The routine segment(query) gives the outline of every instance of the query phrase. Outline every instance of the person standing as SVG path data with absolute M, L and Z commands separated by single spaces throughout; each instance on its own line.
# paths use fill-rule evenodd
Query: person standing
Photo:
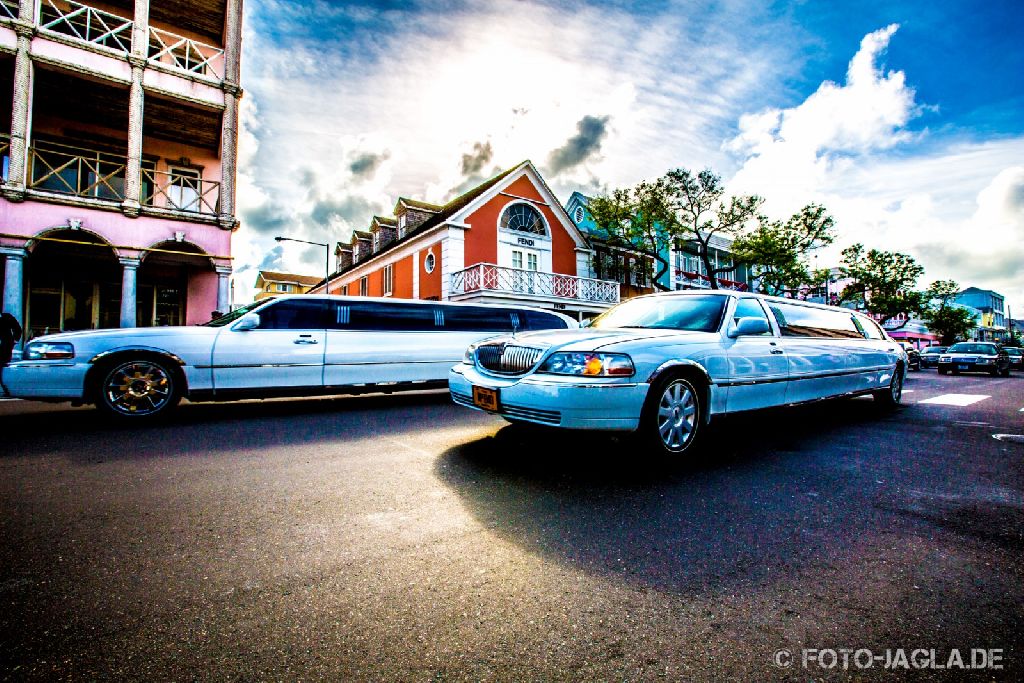
M 21 340 L 23 330 L 15 317 L 8 312 L 4 312 L 0 317 L 0 389 L 4 394 L 8 393 L 2 379 L 3 367 L 11 360 L 15 344 Z

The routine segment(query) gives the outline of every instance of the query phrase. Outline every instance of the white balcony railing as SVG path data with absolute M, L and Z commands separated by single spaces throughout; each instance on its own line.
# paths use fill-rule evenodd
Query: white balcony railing
M 505 267 L 484 263 L 479 263 L 451 275 L 451 292 L 453 296 L 480 291 L 494 291 L 543 297 L 552 297 L 587 302 L 613 304 L 619 302 L 619 283 L 552 273 Z
M 160 29 L 150 27 L 149 32 L 150 36 L 149 61 L 194 74 L 219 80 L 223 78 L 224 50 L 213 46 Z
M 220 183 L 203 179 L 197 172 L 181 171 L 165 172 L 142 168 L 142 195 L 141 202 L 143 206 L 182 212 L 216 215 L 219 209 Z
M 131 51 L 133 21 L 129 19 L 70 0 L 59 1 L 45 0 L 40 9 L 40 29 L 64 35 L 91 44 L 126 53 Z

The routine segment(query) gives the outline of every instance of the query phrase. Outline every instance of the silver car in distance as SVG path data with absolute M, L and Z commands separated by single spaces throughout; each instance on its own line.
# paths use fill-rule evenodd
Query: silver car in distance
M 500 415 L 513 422 L 526 422 L 572 429 L 638 431 L 641 437 L 665 454 L 677 455 L 694 449 L 709 419 L 717 415 L 859 394 L 870 394 L 890 408 L 900 403 L 907 365 L 906 352 L 870 318 L 850 310 L 776 297 L 731 292 L 685 291 L 632 298 L 600 315 L 588 328 L 520 334 L 484 341 L 468 348 L 464 361 L 451 370 L 448 383 L 453 401 L 459 404 Z
M 467 345 L 486 338 L 523 330 L 564 329 L 578 325 L 570 317 L 537 309 L 381 298 L 302 295 L 262 300 L 202 326 L 114 329 L 71 332 L 40 337 L 27 343 L 22 358 L 3 367 L 2 380 L 10 396 L 27 399 L 92 403 L 111 415 L 130 420 L 142 420 L 164 414 L 186 396 L 191 401 L 343 394 L 445 387 L 449 368 L 458 363 Z

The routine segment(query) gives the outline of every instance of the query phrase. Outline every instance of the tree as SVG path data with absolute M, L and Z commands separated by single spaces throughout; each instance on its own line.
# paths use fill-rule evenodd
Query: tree
M 961 290 L 957 282 L 950 280 L 940 280 L 932 283 L 924 293 L 924 302 L 921 308 L 921 316 L 929 330 L 941 336 L 941 344 L 948 346 L 958 339 L 967 337 L 976 324 L 974 317 L 968 309 L 952 304 L 953 299 Z
M 658 263 L 658 269 L 651 279 L 657 289 L 668 290 L 660 281 L 668 270 L 669 264 L 665 256 L 673 242 L 674 215 L 668 201 L 668 189 L 663 180 L 659 179 L 653 183 L 642 182 L 633 188 L 614 190 L 610 195 L 593 197 L 587 207 L 600 234 L 609 245 L 618 246 L 649 257 Z
M 715 236 L 734 238 L 738 236 L 749 221 L 757 217 L 757 211 L 764 200 L 755 195 L 732 197 L 724 201 L 724 188 L 720 177 L 707 168 L 695 175 L 688 170 L 680 168 L 668 172 L 662 180 L 667 188 L 671 206 L 674 211 L 674 220 L 666 225 L 667 230 L 677 244 L 686 241 L 692 242 L 703 264 L 712 289 L 719 289 L 718 276 L 735 270 L 737 263 L 715 267 L 711 259 L 711 242 Z
M 808 253 L 829 245 L 834 241 L 834 220 L 826 212 L 825 207 L 815 204 L 809 204 L 785 222 L 773 221 L 763 216 L 758 216 L 759 224 L 754 231 L 738 237 L 733 244 L 733 254 L 736 262 L 750 265 L 753 276 L 758 280 L 758 291 L 772 295 L 796 294 L 802 286 L 823 284 L 832 274 L 827 270 L 811 272 L 805 258 Z
M 882 323 L 900 314 L 910 314 L 922 309 L 923 295 L 915 290 L 917 281 L 925 270 L 908 254 L 873 249 L 866 251 L 863 245 L 858 243 L 842 250 L 841 272 L 844 277 L 852 279 L 840 295 L 840 302 L 850 302 L 862 304 L 869 311 L 879 317 Z

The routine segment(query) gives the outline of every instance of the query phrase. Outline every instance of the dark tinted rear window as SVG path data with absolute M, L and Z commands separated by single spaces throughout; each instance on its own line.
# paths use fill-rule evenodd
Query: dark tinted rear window
M 513 329 L 512 312 L 507 309 L 467 306 L 443 308 L 445 329 L 455 331 L 480 331 L 511 332 Z
M 330 329 L 376 331 L 433 331 L 438 329 L 437 324 L 438 316 L 435 306 L 384 302 L 360 302 L 332 301 L 329 317 Z
M 770 302 L 769 307 L 775 316 L 783 337 L 865 338 L 855 323 L 850 312 L 842 309 L 830 310 L 778 302 Z
M 288 299 L 258 310 L 260 324 L 258 329 L 288 329 L 293 330 L 324 329 L 326 308 L 325 301 L 316 299 Z
M 566 321 L 560 317 L 552 314 L 536 311 L 519 311 L 520 321 L 525 321 L 525 329 L 530 330 L 563 329 L 568 327 Z

